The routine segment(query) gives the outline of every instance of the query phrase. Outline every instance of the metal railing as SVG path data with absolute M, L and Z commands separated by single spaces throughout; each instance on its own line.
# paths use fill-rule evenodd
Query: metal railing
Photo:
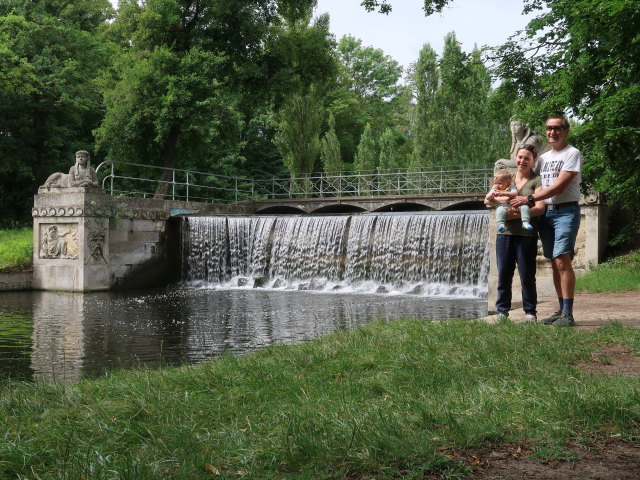
M 218 203 L 227 203 L 250 199 L 315 198 L 363 196 L 474 193 L 489 191 L 493 172 L 493 168 L 472 168 L 453 170 L 446 168 L 433 168 L 417 170 L 402 169 L 350 172 L 339 172 L 335 174 L 320 173 L 298 178 L 277 178 L 258 180 L 213 174 L 189 170 L 176 169 L 126 162 L 104 161 L 96 169 L 104 189 L 115 195 L 151 197 L 160 197 L 164 199 Z M 158 185 L 164 185 L 165 192 L 160 195 L 156 193 Z

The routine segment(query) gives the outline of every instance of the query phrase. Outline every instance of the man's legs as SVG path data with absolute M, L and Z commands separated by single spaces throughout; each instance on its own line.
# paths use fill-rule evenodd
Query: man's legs
M 573 325 L 573 304 L 575 293 L 575 275 L 572 264 L 575 242 L 580 222 L 580 210 L 577 205 L 556 210 L 547 211 L 541 223 L 540 234 L 545 257 L 551 259 L 554 285 L 560 305 L 560 310 L 549 318 L 543 320 L 543 323 L 556 325 L 556 320 L 560 320 L 559 326 Z
M 575 295 L 575 288 L 576 280 L 575 273 L 572 267 L 572 260 L 571 255 L 567 253 L 552 259 L 552 264 L 554 285 L 558 296 L 564 299 L 573 299 Z

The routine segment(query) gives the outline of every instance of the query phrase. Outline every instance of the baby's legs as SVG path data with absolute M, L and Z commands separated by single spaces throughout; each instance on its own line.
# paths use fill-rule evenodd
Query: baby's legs
M 509 208 L 508 205 L 502 205 L 502 204 L 496 207 L 496 216 L 497 228 L 498 232 L 503 232 L 505 229 L 504 225 L 506 218 L 507 213 Z
M 521 219 L 522 221 L 522 227 L 527 230 L 533 230 L 534 227 L 530 224 L 530 211 L 529 206 L 525 205 L 523 205 L 519 207 Z

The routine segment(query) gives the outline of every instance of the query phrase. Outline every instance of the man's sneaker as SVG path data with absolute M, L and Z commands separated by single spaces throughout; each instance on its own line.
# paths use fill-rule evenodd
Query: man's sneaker
M 562 314 L 562 312 L 558 311 L 557 311 L 549 317 L 545 318 L 541 321 L 542 324 L 547 325 L 552 325 Z
M 575 324 L 575 322 L 572 314 L 561 314 L 558 318 L 552 325 L 558 327 L 573 327 Z
M 509 320 L 509 313 L 507 312 L 498 312 L 496 319 L 496 320 L 500 322 Z
M 525 314 L 524 318 L 524 322 L 531 323 L 537 323 L 537 319 L 536 315 L 530 314 Z

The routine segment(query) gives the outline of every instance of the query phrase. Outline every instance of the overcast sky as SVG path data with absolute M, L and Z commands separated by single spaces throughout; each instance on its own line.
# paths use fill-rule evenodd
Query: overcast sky
M 346 33 L 362 40 L 364 46 L 372 46 L 382 50 L 406 68 L 411 63 L 416 61 L 420 50 L 425 43 L 429 43 L 439 56 L 442 52 L 444 36 L 449 32 L 454 31 L 465 52 L 470 53 L 476 44 L 479 48 L 484 45 L 495 46 L 502 44 L 509 36 L 525 27 L 531 17 L 522 16 L 523 0 L 453 0 L 451 6 L 444 9 L 442 13 L 426 17 L 422 9 L 423 0 L 391 0 L 393 11 L 388 15 L 367 12 L 360 4 L 360 0 L 318 0 L 317 14 L 329 12 L 331 29 L 338 41 Z

